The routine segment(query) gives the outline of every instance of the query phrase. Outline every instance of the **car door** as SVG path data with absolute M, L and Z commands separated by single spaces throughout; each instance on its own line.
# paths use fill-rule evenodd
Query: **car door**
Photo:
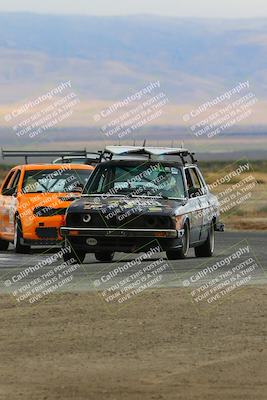
M 195 167 L 195 171 L 198 178 L 201 183 L 202 191 L 203 195 L 199 197 L 201 203 L 203 218 L 201 234 L 201 240 L 205 240 L 207 238 L 208 230 L 210 229 L 210 225 L 212 221 L 213 215 L 213 206 L 210 198 L 210 194 L 206 183 L 204 178 L 200 171 L 197 167 Z
M 191 167 L 185 167 L 185 173 L 187 188 L 189 196 L 188 205 L 188 209 L 190 216 L 190 242 L 191 244 L 199 241 L 200 239 L 201 231 L 203 222 L 203 218 L 201 210 L 202 206 L 201 202 L 199 198 L 201 194 L 199 191 L 200 189 L 197 182 L 195 182 L 193 168 Z
M 21 175 L 21 171 L 19 168 L 15 173 L 11 180 L 9 189 L 12 194 L 8 196 L 7 195 L 6 206 L 9 217 L 9 223 L 8 221 L 9 230 L 10 234 L 14 235 L 14 226 L 15 214 L 17 210 L 18 206 L 18 201 L 17 196 L 18 190 L 18 186 L 20 179 Z
M 10 206 L 13 200 L 13 196 L 11 196 L 9 191 L 11 188 L 12 183 L 17 172 L 16 168 L 10 171 L 7 176 L 1 188 L 0 201 L 0 234 L 3 238 L 10 239 L 10 234 L 11 236 L 12 232 L 10 229 Z
M 199 189 L 199 193 L 198 200 L 199 200 L 201 209 L 200 210 L 200 214 L 202 219 L 201 224 L 200 240 L 205 240 L 207 237 L 209 227 L 212 219 L 210 201 L 209 202 L 208 191 L 207 186 L 202 175 L 197 167 L 193 167 L 191 170 L 191 174 L 193 178 L 194 182 L 194 186 Z

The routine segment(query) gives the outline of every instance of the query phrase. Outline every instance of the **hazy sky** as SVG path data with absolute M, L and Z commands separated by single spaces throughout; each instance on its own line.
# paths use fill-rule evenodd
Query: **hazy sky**
M 62 14 L 62 13 L 75 14 L 108 15 L 137 14 L 155 14 L 175 16 L 214 17 L 232 17 L 236 18 L 251 17 L 267 17 L 267 0 L 42 0 L 0 0 L 0 11 L 28 11 L 44 13 L 53 13 Z

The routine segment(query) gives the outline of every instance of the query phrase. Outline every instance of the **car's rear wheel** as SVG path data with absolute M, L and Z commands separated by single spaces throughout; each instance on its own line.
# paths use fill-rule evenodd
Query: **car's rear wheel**
M 182 248 L 175 250 L 166 251 L 167 258 L 170 260 L 183 259 L 185 259 L 187 256 L 189 251 L 190 243 L 190 229 L 188 223 L 185 223 L 184 228 L 184 235 L 182 239 Z
M 23 239 L 23 235 L 21 222 L 19 218 L 16 218 L 14 230 L 14 242 L 15 252 L 17 253 L 24 254 L 28 254 L 30 251 L 30 246 L 21 244 L 21 242 Z
M 214 252 L 215 244 L 215 236 L 214 223 L 212 222 L 209 228 L 208 235 L 207 239 L 206 240 L 202 245 L 195 248 L 195 253 L 196 257 L 212 257 Z
M 111 262 L 113 260 L 114 256 L 115 253 L 113 252 L 96 252 L 95 255 L 96 260 L 100 261 L 101 262 Z
M 9 242 L 5 240 L 1 239 L 0 240 L 0 251 L 7 251 L 9 246 Z

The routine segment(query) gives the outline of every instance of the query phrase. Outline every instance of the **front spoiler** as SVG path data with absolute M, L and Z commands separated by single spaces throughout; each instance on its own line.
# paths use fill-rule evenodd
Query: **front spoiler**
M 68 236 L 77 237 L 81 236 L 86 237 L 86 236 L 93 237 L 120 237 L 125 238 L 129 237 L 134 238 L 168 238 L 181 238 L 184 234 L 184 230 L 166 229 L 132 229 L 110 228 L 85 228 L 65 227 L 60 228 L 60 232 L 63 237 Z
M 21 239 L 20 242 L 23 245 L 40 246 L 58 246 L 60 247 L 62 242 L 62 238 L 61 240 L 50 239 L 44 240 L 46 239 Z

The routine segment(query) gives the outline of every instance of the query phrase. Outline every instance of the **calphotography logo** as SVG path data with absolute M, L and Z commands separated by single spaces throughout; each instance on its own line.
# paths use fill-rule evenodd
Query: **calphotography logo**
M 241 160 L 229 165 L 219 173 L 219 177 L 208 185 L 210 191 L 217 194 L 220 207 L 220 214 L 226 214 L 226 217 L 238 213 L 239 210 L 246 205 L 249 205 L 256 200 L 256 194 L 259 187 L 256 174 L 251 163 L 247 160 Z
M 42 300 L 47 296 L 69 286 L 74 281 L 74 273 L 82 267 L 79 264 L 75 263 L 75 259 L 71 257 L 71 245 L 65 248 L 52 255 L 44 254 L 44 258 L 31 266 L 22 265 L 19 272 L 9 274 L 5 278 L 4 285 L 15 300 L 15 304 L 20 305 L 27 303 L 32 305 Z M 69 259 L 65 262 L 62 258 L 68 254 L 70 255 Z
M 19 106 L 11 111 L 11 113 L 4 116 L 5 121 L 12 125 L 12 129 L 16 136 L 16 138 L 23 139 L 23 138 L 34 139 L 60 124 L 72 116 L 75 108 L 81 101 L 73 90 L 71 81 L 66 82 L 63 82 L 46 93 L 42 94 L 35 98 Z
M 161 256 L 162 249 L 156 240 L 151 242 L 145 247 L 141 247 L 134 252 L 134 257 L 129 261 L 125 256 L 112 265 L 112 269 L 104 269 L 99 271 L 94 277 L 93 284 L 98 291 L 99 296 L 103 299 L 106 304 L 113 306 L 110 310 L 117 313 L 119 309 L 130 300 L 141 294 L 146 290 L 163 285 L 172 269 L 168 261 Z
M 248 242 L 244 241 L 239 243 L 228 249 L 227 254 L 220 255 L 216 262 L 210 262 L 202 265 L 202 269 L 196 272 L 192 273 L 183 280 L 183 286 L 190 289 L 190 295 L 194 304 L 198 306 L 201 311 L 207 311 L 210 307 L 222 302 L 234 294 L 239 289 L 265 278 L 264 270 L 257 260 L 253 251 Z
M 252 116 L 253 112 L 253 107 L 257 104 L 258 100 L 254 93 L 250 91 L 250 81 L 240 82 L 237 86 L 214 99 L 212 99 L 201 105 L 197 108 L 190 111 L 190 113 L 183 116 L 183 121 L 191 124 L 190 129 L 191 133 L 197 138 L 203 137 L 212 138 L 225 132 Z
M 113 140 L 133 137 L 135 131 L 139 130 L 146 125 L 150 123 L 154 123 L 164 114 L 164 107 L 170 102 L 167 96 L 161 89 L 161 85 L 159 81 L 152 82 L 142 89 L 134 93 L 102 110 L 93 116 L 95 123 L 104 122 L 101 128 L 101 132 L 108 138 Z

